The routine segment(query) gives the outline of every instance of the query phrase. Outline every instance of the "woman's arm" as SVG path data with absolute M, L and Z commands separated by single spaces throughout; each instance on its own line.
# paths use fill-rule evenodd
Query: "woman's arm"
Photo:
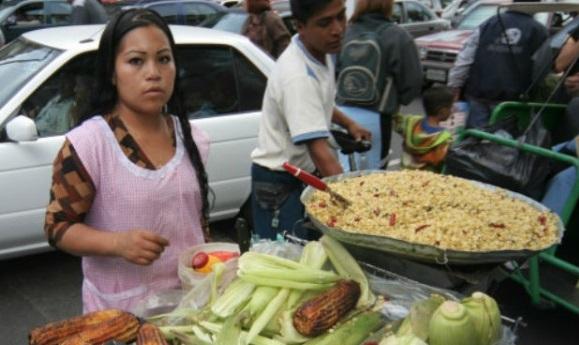
M 164 248 L 168 244 L 167 240 L 147 230 L 139 229 L 123 232 L 111 232 L 98 230 L 85 224 L 84 219 L 92 205 L 96 191 L 93 182 L 71 143 L 67 140 L 59 152 L 53 164 L 53 178 L 50 196 L 50 202 L 47 208 L 45 223 L 45 232 L 49 242 L 52 246 L 72 254 L 82 256 L 120 256 L 133 263 L 144 265 L 152 263 L 162 252 Z

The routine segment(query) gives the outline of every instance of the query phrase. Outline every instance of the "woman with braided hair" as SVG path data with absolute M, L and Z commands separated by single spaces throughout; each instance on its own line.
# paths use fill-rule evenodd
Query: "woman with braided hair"
M 163 19 L 154 12 L 142 9 L 131 9 L 115 16 L 107 25 L 101 38 L 97 56 L 96 81 L 92 111 L 82 118 L 77 127 L 70 131 L 54 163 L 50 203 L 47 209 L 45 229 L 49 243 L 57 248 L 82 257 L 83 279 L 82 293 L 85 312 L 114 307 L 133 311 L 138 302 L 155 292 L 180 286 L 177 271 L 178 255 L 187 248 L 208 240 L 208 183 L 204 165 L 208 154 L 209 141 L 205 133 L 190 124 L 185 113 L 179 89 L 175 44 L 171 32 Z

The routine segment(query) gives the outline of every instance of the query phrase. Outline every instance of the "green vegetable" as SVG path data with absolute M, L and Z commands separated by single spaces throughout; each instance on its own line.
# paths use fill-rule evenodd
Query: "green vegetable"
M 259 315 L 278 293 L 280 289 L 276 288 L 267 286 L 258 286 L 253 293 L 247 307 L 252 320 Z
M 429 331 L 429 338 L 428 343 L 431 345 L 479 345 L 479 339 L 476 334 L 474 324 L 469 315 L 465 307 L 457 302 L 451 301 L 446 301 L 438 308 L 430 320 Z
M 409 314 L 402 323 L 397 333 L 398 336 L 405 335 L 413 335 L 424 341 L 428 339 L 429 324 L 433 314 L 445 300 L 443 296 L 436 294 L 432 294 L 428 299 L 414 303 L 411 307 Z
M 257 335 L 250 343 L 256 345 L 286 345 L 276 340 Z M 200 325 L 207 330 L 213 333 L 220 333 L 223 327 L 223 324 L 201 321 Z M 241 331 L 240 337 L 240 341 L 243 345 L 245 343 L 248 333 L 244 331 Z
M 366 276 L 356 261 L 346 249 L 336 240 L 325 234 L 320 240 L 332 264 L 340 276 L 354 280 L 360 285 L 361 290 L 361 294 L 356 307 L 366 307 L 374 304 L 376 298 L 370 290 L 369 283 Z
M 225 272 L 225 264 L 221 262 L 217 262 L 212 266 L 213 274 L 211 281 L 211 289 L 210 300 L 209 304 L 212 305 L 214 304 L 218 297 L 218 287 L 224 272 Z
M 215 340 L 214 345 L 240 345 L 240 337 L 241 333 L 240 318 L 237 316 L 231 316 L 225 321 L 221 330 L 217 335 Z
M 289 289 L 281 289 L 272 301 L 266 307 L 253 323 L 251 327 L 245 340 L 244 344 L 248 344 L 252 342 L 254 338 L 258 335 L 275 316 L 280 309 L 283 305 L 287 298 L 289 294 Z
M 242 255 L 239 261 L 239 266 L 238 275 L 241 277 L 247 277 L 260 278 L 266 280 L 270 279 L 281 281 L 289 281 L 297 283 L 302 282 L 310 284 L 331 284 L 337 281 L 340 277 L 334 273 L 326 270 L 315 269 L 303 264 L 290 260 L 277 257 L 270 255 L 252 252 L 249 252 Z M 260 285 L 268 285 L 266 284 L 257 284 Z
M 255 288 L 255 285 L 240 279 L 236 279 L 228 286 L 223 295 L 219 297 L 211 307 L 211 311 L 216 315 L 222 318 L 226 318 L 238 312 L 246 304 Z
M 462 302 L 474 324 L 478 336 L 481 340 L 480 345 L 490 345 L 494 344 L 501 338 L 502 334 L 501 318 L 500 311 L 496 302 L 493 298 L 481 292 L 474 292 L 470 298 L 465 298 Z
M 380 345 L 429 345 L 422 340 L 414 335 L 409 334 L 407 335 L 398 336 L 396 335 L 391 335 L 383 339 L 379 344 Z
M 383 324 L 381 314 L 377 312 L 365 312 L 342 324 L 332 332 L 329 332 L 313 339 L 305 343 L 305 345 L 358 345 L 373 332 L 380 328 Z

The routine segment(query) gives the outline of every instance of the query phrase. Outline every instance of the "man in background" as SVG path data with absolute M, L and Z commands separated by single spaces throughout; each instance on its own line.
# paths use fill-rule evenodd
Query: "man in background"
M 275 12 L 271 11 L 270 0 L 246 0 L 245 4 L 246 10 L 249 15 L 242 29 L 242 34 L 246 36 L 255 44 L 271 55 L 274 59 L 278 58 L 288 45 L 290 41 L 290 34 L 283 21 Z
M 96 24 L 100 24 L 108 22 L 108 16 L 105 9 L 101 3 L 96 0 L 68 0 L 68 2 L 72 4 L 72 24 L 75 25 Z

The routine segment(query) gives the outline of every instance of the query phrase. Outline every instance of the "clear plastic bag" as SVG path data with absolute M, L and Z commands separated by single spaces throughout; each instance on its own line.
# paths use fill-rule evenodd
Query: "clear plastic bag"
M 191 266 L 192 259 L 196 253 L 202 251 L 207 253 L 215 251 L 226 251 L 239 252 L 239 247 L 236 243 L 220 242 L 211 242 L 194 246 L 180 254 L 178 264 L 178 273 L 182 286 L 183 290 L 188 291 L 194 288 L 198 285 L 207 280 L 211 280 L 212 273 L 200 273 L 195 271 Z M 236 273 L 237 267 L 237 259 L 231 259 L 225 262 L 226 270 L 226 275 L 230 272 Z

